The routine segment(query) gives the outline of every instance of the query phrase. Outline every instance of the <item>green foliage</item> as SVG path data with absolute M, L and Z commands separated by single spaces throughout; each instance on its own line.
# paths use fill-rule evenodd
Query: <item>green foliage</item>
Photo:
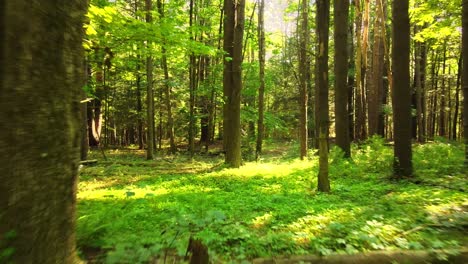
M 117 151 L 110 153 L 108 163 L 82 169 L 78 196 L 78 246 L 83 247 L 100 247 L 108 250 L 107 263 L 143 263 L 152 258 L 172 257 L 181 258 L 185 255 L 189 237 L 200 239 L 209 249 L 213 260 L 223 262 L 229 260 L 241 261 L 258 257 L 297 254 L 311 254 L 352 253 L 371 250 L 414 249 L 453 249 L 467 242 L 463 230 L 468 221 L 465 212 L 466 196 L 463 191 L 449 187 L 463 184 L 463 167 L 456 165 L 463 160 L 462 146 L 439 142 L 415 147 L 416 173 L 422 182 L 394 182 L 385 177 L 391 174 L 392 149 L 380 138 L 372 138 L 365 144 L 353 147 L 353 160 L 344 159 L 340 149 L 334 148 L 330 152 L 332 194 L 314 193 L 309 186 L 315 184 L 317 172 L 317 156 L 303 162 L 289 156 L 298 146 L 286 142 L 268 143 L 260 163 L 247 163 L 239 169 L 231 169 L 218 166 L 223 161 L 196 157 L 192 164 L 185 156 L 147 161 L 137 155 Z M 436 180 L 450 172 L 450 186 Z

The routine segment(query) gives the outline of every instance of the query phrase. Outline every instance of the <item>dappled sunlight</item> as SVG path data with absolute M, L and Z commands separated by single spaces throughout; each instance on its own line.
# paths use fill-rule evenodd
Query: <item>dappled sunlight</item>
M 281 161 L 266 159 L 260 162 L 248 162 L 240 168 L 232 169 L 219 166 L 220 160 L 210 163 L 200 157 L 192 163 L 180 156 L 171 161 L 151 162 L 133 161 L 128 157 L 122 163 L 117 154 L 113 163 L 86 168 L 81 171 L 78 195 L 78 244 L 112 248 L 116 245 L 129 245 L 133 248 L 161 245 L 179 250 L 184 254 L 188 237 L 195 236 L 220 255 L 253 257 L 283 254 L 330 254 L 334 252 L 353 253 L 371 250 L 415 249 L 434 248 L 434 244 L 452 246 L 463 243 L 460 234 L 453 238 L 450 232 L 458 232 L 466 219 L 467 198 L 464 192 L 450 189 L 432 181 L 429 185 L 414 183 L 408 180 L 399 182 L 387 180 L 387 167 L 391 160 L 388 148 L 377 141 L 358 150 L 351 160 L 345 160 L 337 150 L 332 150 L 330 171 L 332 191 L 328 194 L 316 192 L 317 162 L 316 156 L 306 160 L 292 159 Z M 423 178 L 427 182 L 440 179 L 436 172 Z M 460 186 L 463 178 L 454 176 L 449 179 Z M 429 159 L 438 158 L 430 155 Z

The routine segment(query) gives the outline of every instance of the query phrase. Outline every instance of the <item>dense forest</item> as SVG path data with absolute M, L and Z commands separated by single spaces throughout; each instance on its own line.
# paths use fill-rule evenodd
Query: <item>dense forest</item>
M 123 0 L 18 1 L 0 1 L 0 126 L 0 263 L 258 263 L 466 263 L 468 259 L 468 199 L 467 192 L 468 164 L 468 4 L 466 0 Z

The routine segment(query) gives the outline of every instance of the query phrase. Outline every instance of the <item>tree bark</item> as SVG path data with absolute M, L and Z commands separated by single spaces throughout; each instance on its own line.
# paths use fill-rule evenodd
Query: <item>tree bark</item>
M 146 62 L 147 96 L 147 145 L 147 152 L 146 158 L 149 160 L 153 159 L 154 141 L 154 105 L 153 82 L 153 60 L 151 55 L 147 55 Z M 148 24 L 152 23 L 152 17 L 151 13 L 152 7 L 152 0 L 145 0 L 146 17 L 146 21 Z M 147 49 L 150 49 L 151 47 L 150 43 L 147 44 Z
M 240 167 L 241 163 L 241 138 L 240 115 L 240 107 L 242 84 L 242 70 L 241 66 L 242 62 L 243 38 L 244 31 L 245 9 L 245 0 L 224 0 L 224 11 L 225 15 L 224 30 L 224 41 L 223 45 L 225 53 L 224 60 L 223 83 L 223 92 L 225 100 L 224 105 L 224 117 L 223 121 L 225 153 L 225 163 L 231 167 Z
M 300 159 L 303 160 L 307 155 L 308 145 L 307 120 L 308 89 L 308 82 L 307 78 L 308 74 L 307 69 L 308 53 L 307 55 L 309 40 L 308 19 L 308 10 L 309 2 L 306 0 L 302 0 L 301 3 L 300 26 L 299 42 L 299 81 L 300 85 L 299 92 L 299 104 L 300 114 L 299 127 L 300 149 Z
M 463 103 L 463 126 L 464 132 L 465 154 L 465 166 L 468 167 L 468 0 L 463 0 L 462 9 L 462 59 L 463 63 L 462 68 L 462 86 L 464 98 Z
M 455 102 L 454 115 L 452 125 L 452 131 L 451 129 L 452 134 L 451 139 L 456 141 L 457 137 L 457 126 L 459 118 L 460 97 L 461 74 L 462 70 L 462 54 L 460 54 L 460 57 L 458 61 L 458 70 L 456 84 Z
M 344 152 L 346 158 L 351 156 L 350 148 L 349 124 L 348 107 L 348 88 L 347 84 L 348 70 L 348 28 L 349 6 L 349 0 L 334 0 L 334 13 L 335 11 L 334 20 L 335 18 L 334 27 L 335 53 L 335 65 L 334 69 L 335 73 L 335 104 L 336 136 L 336 143 Z
M 264 10 L 265 2 L 264 0 L 260 0 L 259 4 L 258 19 L 258 31 L 259 53 L 259 79 L 260 83 L 258 95 L 258 112 L 257 129 L 256 152 L 256 160 L 258 160 L 259 156 L 262 152 L 262 148 L 264 133 L 264 101 L 265 79 L 265 42 L 264 19 Z
M 384 0 L 378 0 L 375 6 L 376 10 L 376 14 L 374 26 L 374 41 L 372 49 L 372 62 L 370 74 L 370 81 L 368 84 L 368 124 L 369 136 L 376 135 L 384 136 L 380 128 L 383 127 L 381 115 L 382 115 L 383 80 L 384 74 L 384 42 L 385 34 L 384 36 L 385 29 Z
M 447 44 L 448 43 L 444 42 L 443 51 L 442 72 L 441 88 L 440 101 L 440 106 L 438 124 L 438 135 L 442 137 L 446 136 L 446 104 L 446 75 L 445 77 L 446 72 L 447 48 Z
M 328 176 L 328 138 L 329 120 L 328 97 L 329 96 L 328 89 L 328 49 L 329 27 L 330 4 L 328 0 L 317 0 L 317 21 L 318 43 L 318 51 L 317 80 L 318 85 L 317 89 L 318 95 L 318 105 L 317 122 L 319 129 L 319 163 L 318 186 L 318 191 L 325 192 L 330 192 L 330 184 Z
M 0 30 L 3 38 L 0 42 L 0 139 L 0 248 L 0 263 L 78 263 L 75 247 L 75 219 L 77 176 L 79 157 L 81 127 L 80 100 L 81 90 L 85 81 L 83 69 L 82 28 L 87 1 L 59 1 L 44 0 L 40 1 L 0 1 Z
M 412 166 L 411 128 L 411 96 L 410 83 L 409 64 L 410 42 L 410 31 L 409 16 L 408 12 L 409 6 L 408 0 L 394 0 L 392 9 L 393 11 L 393 44 L 392 48 L 393 70 L 393 108 L 394 138 L 395 142 L 394 149 L 394 176 L 398 178 L 412 176 L 413 171 Z
M 174 124 L 172 112 L 171 97 L 171 87 L 169 84 L 169 74 L 167 60 L 167 51 L 165 46 L 166 42 L 163 37 L 163 44 L 161 50 L 161 62 L 164 74 L 164 101 L 166 106 L 167 114 L 167 129 L 169 137 L 170 145 L 170 153 L 174 154 L 177 151 L 175 143 L 174 134 Z M 161 21 L 164 17 L 164 12 L 162 0 L 158 0 L 157 3 L 158 12 L 160 16 Z

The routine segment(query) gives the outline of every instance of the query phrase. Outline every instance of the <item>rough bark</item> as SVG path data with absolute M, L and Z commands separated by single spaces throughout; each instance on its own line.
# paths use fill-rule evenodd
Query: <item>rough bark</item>
M 3 37 L 0 43 L 0 133 L 0 247 L 0 263 L 74 263 L 78 261 L 75 249 L 75 219 L 77 172 L 79 157 L 81 121 L 80 106 L 80 92 L 84 83 L 82 40 L 82 27 L 86 5 L 85 1 L 69 0 L 71 1 L 34 0 L 36 1 L 0 1 L 0 31 Z M 5 253 L 9 250 L 14 250 L 11 255 Z
M 242 56 L 245 13 L 245 0 L 224 0 L 224 7 L 225 18 L 224 25 L 224 40 L 223 47 L 225 52 L 223 76 L 223 93 L 225 101 L 224 104 L 223 135 L 225 150 L 225 163 L 231 167 L 239 167 L 241 164 L 241 138 L 240 115 L 240 107 L 242 84 Z
M 318 85 L 317 89 L 318 95 L 318 105 L 317 122 L 319 129 L 319 162 L 318 185 L 318 191 L 325 192 L 330 192 L 330 184 L 328 176 L 328 133 L 329 119 L 328 98 L 329 94 L 328 89 L 328 49 L 330 4 L 328 0 L 317 0 L 317 21 L 318 43 L 318 50 L 317 81 Z
M 350 157 L 350 144 L 349 127 L 348 104 L 348 88 L 347 84 L 348 70 L 348 28 L 349 6 L 349 0 L 334 0 L 334 13 L 335 11 L 334 20 L 335 18 L 334 27 L 335 53 L 335 65 L 334 69 L 335 73 L 335 104 L 336 136 L 336 143 L 344 152 L 346 157 Z
M 265 42 L 264 19 L 264 10 L 265 2 L 264 0 L 260 0 L 259 4 L 258 19 L 258 31 L 259 53 L 259 78 L 260 84 L 258 94 L 258 112 L 257 129 L 256 152 L 256 159 L 258 160 L 259 156 L 262 152 L 262 148 L 264 133 L 264 101 L 265 79 Z
M 410 83 L 409 64 L 410 42 L 410 29 L 408 9 L 409 5 L 408 0 L 394 0 L 392 8 L 393 12 L 393 48 L 392 52 L 393 66 L 392 70 L 393 74 L 393 107 L 394 139 L 395 143 L 394 148 L 394 176 L 398 178 L 412 176 L 413 171 L 412 166 L 411 128 L 411 96 Z

